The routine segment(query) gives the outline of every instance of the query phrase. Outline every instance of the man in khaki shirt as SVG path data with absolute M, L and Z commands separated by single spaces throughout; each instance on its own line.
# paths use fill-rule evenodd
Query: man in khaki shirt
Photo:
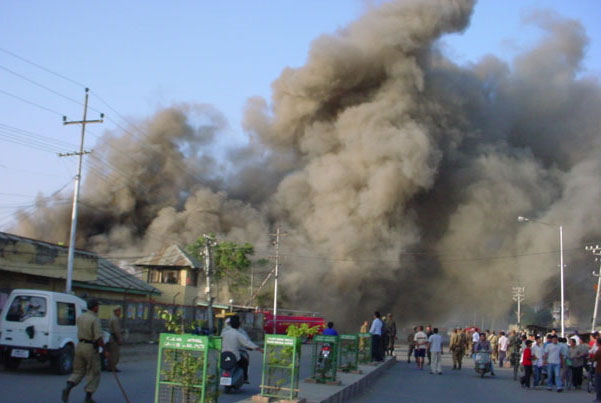
M 88 310 L 77 318 L 78 337 L 79 341 L 75 350 L 73 366 L 73 372 L 67 381 L 67 385 L 62 392 L 62 401 L 67 403 L 71 389 L 81 382 L 84 377 L 88 376 L 88 382 L 85 387 L 86 395 L 84 403 L 94 403 L 92 396 L 99 386 L 101 369 L 100 361 L 97 349 L 98 345 L 104 347 L 100 320 L 97 316 L 98 310 L 98 301 L 91 298 L 88 302 Z M 105 348 L 105 355 L 110 356 Z
M 109 362 L 110 366 L 109 370 L 113 370 L 117 372 L 121 372 L 117 367 L 120 356 L 120 346 L 123 341 L 122 337 L 122 333 L 120 321 L 121 311 L 121 307 L 116 307 L 113 311 L 113 315 L 109 320 L 109 324 L 110 340 L 108 346 L 108 350 L 110 354 Z

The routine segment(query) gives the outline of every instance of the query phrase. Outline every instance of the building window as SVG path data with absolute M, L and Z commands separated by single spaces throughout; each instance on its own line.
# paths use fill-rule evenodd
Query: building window
M 151 283 L 179 284 L 180 280 L 180 270 L 168 270 L 150 269 L 148 275 L 148 282 Z
M 46 298 L 42 297 L 26 296 L 17 296 L 13 301 L 6 316 L 6 321 L 23 322 L 32 317 L 46 317 Z
M 74 326 L 76 323 L 76 315 L 75 304 L 69 303 L 57 302 L 57 321 L 58 325 L 69 326 Z
M 188 270 L 187 283 L 186 285 L 191 286 L 197 287 L 198 285 L 198 275 L 199 271 L 195 269 L 191 270 Z

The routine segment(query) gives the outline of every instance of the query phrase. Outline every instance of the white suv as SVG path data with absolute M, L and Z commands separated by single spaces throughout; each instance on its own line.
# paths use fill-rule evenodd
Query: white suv
M 0 351 L 4 360 L 4 364 L 7 369 L 16 370 L 23 359 L 35 358 L 41 361 L 50 360 L 53 366 L 59 374 L 65 374 L 72 371 L 74 349 L 78 341 L 77 334 L 76 320 L 79 315 L 87 310 L 87 303 L 79 297 L 68 294 L 46 291 L 26 289 L 17 289 L 12 291 L 0 316 Z

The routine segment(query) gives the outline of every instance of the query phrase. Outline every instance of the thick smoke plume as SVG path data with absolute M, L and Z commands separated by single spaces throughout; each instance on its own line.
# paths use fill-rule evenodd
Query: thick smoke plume
M 78 246 L 105 253 L 119 251 L 149 252 L 172 242 L 190 243 L 204 232 L 215 232 L 228 239 L 266 245 L 276 223 L 289 233 L 280 247 L 287 257 L 283 274 L 287 294 L 297 308 L 311 308 L 355 324 L 375 309 L 391 310 L 403 321 L 446 319 L 466 322 L 485 314 L 506 320 L 512 285 L 526 286 L 526 302 L 535 305 L 557 300 L 558 225 L 564 225 L 567 272 L 566 298 L 572 302 L 572 318 L 588 317 L 593 296 L 589 278 L 591 259 L 583 251 L 584 242 L 599 235 L 601 161 L 598 156 L 601 98 L 599 82 L 580 71 L 588 40 L 580 24 L 545 11 L 531 14 L 528 20 L 546 32 L 540 43 L 508 64 L 491 55 L 474 65 L 459 66 L 444 56 L 437 41 L 446 33 L 463 31 L 468 25 L 474 3 L 469 0 L 419 0 L 383 3 L 341 31 L 315 39 L 305 66 L 285 69 L 274 83 L 272 100 L 249 99 L 243 124 L 250 145 L 228 151 L 228 159 L 211 157 L 211 145 L 227 125 L 225 118 L 209 106 L 172 106 L 123 133 L 108 133 L 101 144 L 100 157 L 110 165 L 90 170 L 83 195 L 84 206 L 79 224 Z M 50 204 L 29 215 L 22 212 L 16 233 L 55 241 L 68 240 L 69 207 Z M 521 214 L 555 226 L 516 222 Z

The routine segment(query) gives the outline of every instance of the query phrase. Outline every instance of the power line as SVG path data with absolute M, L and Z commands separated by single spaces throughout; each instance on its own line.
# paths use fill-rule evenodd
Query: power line
M 1 65 L 0 64 L 0 69 L 1 69 L 32 84 L 37 86 L 50 92 L 65 99 L 77 104 L 81 106 L 82 103 L 57 91 L 50 88 L 31 79 L 6 67 Z
M 46 107 L 16 95 L 0 89 L 0 93 L 1 93 L 19 100 L 23 102 L 39 108 L 57 115 L 63 117 L 61 116 L 65 115 L 57 111 Z
M 29 64 L 58 77 L 78 86 L 85 88 L 86 86 L 74 80 L 59 73 L 53 71 L 39 64 L 33 62 L 3 48 L 0 48 L 0 51 L 12 56 L 20 60 Z

